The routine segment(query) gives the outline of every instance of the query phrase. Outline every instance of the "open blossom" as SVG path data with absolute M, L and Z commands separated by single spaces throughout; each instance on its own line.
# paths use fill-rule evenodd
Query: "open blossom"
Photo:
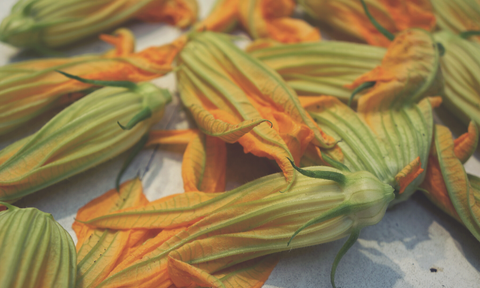
M 303 109 L 295 93 L 281 78 L 278 74 L 234 45 L 226 35 L 210 32 L 199 32 L 192 35 L 190 40 L 179 55 L 178 62 L 181 66 L 177 73 L 180 96 L 184 105 L 189 109 L 201 131 L 208 135 L 218 137 L 228 143 L 239 142 L 244 148 L 244 152 L 275 160 L 284 173 L 290 186 L 294 181 L 295 173 L 287 158 L 289 158 L 298 163 L 308 144 L 329 148 L 336 145 L 332 138 L 319 129 L 312 119 Z

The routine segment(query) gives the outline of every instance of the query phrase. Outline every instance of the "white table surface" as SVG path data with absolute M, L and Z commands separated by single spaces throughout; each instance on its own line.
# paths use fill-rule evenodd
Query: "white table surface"
M 480 287 L 480 243 L 460 224 L 439 210 L 418 192 L 409 200 L 390 209 L 379 224 L 363 229 L 360 238 L 345 256 L 338 267 L 336 281 L 338 287 Z M 94 168 L 29 196 L 16 203 L 19 207 L 34 207 L 50 213 L 77 241 L 71 225 L 78 209 L 94 198 L 113 188 L 116 175 L 126 156 L 126 153 Z M 331 265 L 337 252 L 344 243 L 343 239 L 331 243 L 285 252 L 282 259 L 272 273 L 264 287 L 294 288 L 331 287 L 329 278 Z M 147 198 L 151 200 L 183 191 L 181 172 L 182 149 L 160 149 L 144 149 L 126 172 L 123 179 L 129 179 L 140 173 Z M 263 160 L 243 153 L 240 145 L 228 145 L 229 163 L 241 163 L 234 174 L 230 164 L 227 173 L 227 188 L 231 189 L 271 170 L 271 165 Z M 125 26 L 131 29 L 137 37 L 137 51 L 153 45 L 160 45 L 174 40 L 183 31 L 166 25 L 132 22 Z M 165 118 L 154 127 L 160 129 L 181 129 L 191 127 L 177 97 L 173 101 L 167 108 Z M 0 137 L 0 149 L 36 131 L 55 114 L 59 109 L 41 117 L 14 133 Z M 104 51 L 110 47 L 94 38 L 81 44 L 64 50 L 67 56 Z M 34 55 L 0 43 L 0 65 L 33 58 Z M 457 136 L 466 129 L 448 113 L 438 112 L 437 122 L 447 122 Z M 480 149 L 465 165 L 467 172 L 480 176 Z M 175 93 L 175 77 L 171 74 L 152 82 Z M 16 0 L 0 0 L 0 20 L 8 14 Z M 200 0 L 200 17 L 205 17 L 214 0 Z M 151 165 L 147 172 L 146 167 L 151 159 Z M 431 273 L 431 267 L 437 270 Z M 250 167 L 257 167 L 253 172 Z

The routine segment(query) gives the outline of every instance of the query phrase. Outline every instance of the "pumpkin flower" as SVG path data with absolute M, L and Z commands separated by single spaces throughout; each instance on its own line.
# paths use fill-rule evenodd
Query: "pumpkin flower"
M 100 38 L 114 45 L 115 49 L 102 55 L 88 55 L 69 58 L 58 58 L 34 60 L 10 64 L 0 68 L 0 135 L 13 130 L 42 113 L 53 108 L 73 101 L 86 94 L 94 85 L 73 80 L 59 74 L 54 70 L 60 70 L 89 79 L 99 79 L 111 81 L 128 81 L 137 82 L 150 80 L 168 73 L 172 69 L 170 65 L 174 58 L 185 42 L 185 38 L 180 38 L 172 43 L 158 47 L 151 47 L 137 53 L 133 53 L 134 45 L 134 38 L 130 31 L 125 29 L 118 29 L 113 36 L 104 35 Z
M 310 16 L 332 27 L 336 30 L 356 39 L 364 41 L 371 45 L 387 47 L 390 43 L 389 39 L 379 32 L 373 24 L 369 22 L 369 18 L 363 8 L 363 1 L 357 0 L 339 0 L 335 1 L 323 0 L 299 0 L 298 2 Z M 428 31 L 434 30 L 435 26 L 435 17 L 433 13 L 432 5 L 429 0 L 402 1 L 372 0 L 364 0 L 365 4 L 368 6 L 372 16 L 387 30 L 394 34 L 410 28 L 421 28 Z
M 267 278 L 278 258 L 269 255 L 288 250 L 332 241 L 351 235 L 333 263 L 332 276 L 333 283 L 336 266 L 349 247 L 354 243 L 363 227 L 376 224 L 381 220 L 389 203 L 394 197 L 392 187 L 383 183 L 366 171 L 352 173 L 324 166 L 298 169 L 300 173 L 288 193 L 280 193 L 287 182 L 280 172 L 253 181 L 230 191 L 221 194 L 196 192 L 180 194 L 153 201 L 146 205 L 120 210 L 83 222 L 93 227 L 109 229 L 163 229 L 161 234 L 179 228 L 179 233 L 165 240 L 165 235 L 159 236 L 158 245 L 152 245 L 156 237 L 151 239 L 142 246 L 150 247 L 145 251 L 138 250 L 130 257 L 118 265 L 98 287 L 134 286 L 139 287 L 198 287 L 234 287 L 242 273 L 258 271 L 249 275 L 250 281 L 258 280 L 255 284 L 248 287 L 260 287 Z
M 305 108 L 320 127 L 324 131 L 336 139 L 341 150 L 341 158 L 336 157 L 327 151 L 322 151 L 324 159 L 315 159 L 317 153 L 309 148 L 302 159 L 302 165 L 307 166 L 323 164 L 338 167 L 346 166 L 350 171 L 367 171 L 373 174 L 381 181 L 394 187 L 396 192 L 396 199 L 392 204 L 408 199 L 417 189 L 424 179 L 432 137 L 433 121 L 432 103 L 439 99 L 424 99 L 417 104 L 413 103 L 406 104 L 393 109 L 389 109 L 381 111 L 369 111 L 365 114 L 357 113 L 333 96 L 322 96 L 320 97 L 302 97 L 302 103 L 305 98 Z M 378 122 L 366 121 L 369 117 L 375 117 Z
M 467 37 L 472 35 L 468 32 L 474 31 L 477 36 L 480 29 L 480 3 L 475 0 L 434 0 L 436 1 L 431 1 L 437 21 L 438 26 L 443 30 L 446 30 Z M 470 38 L 479 43 L 480 37 L 472 37 Z
M 318 165 L 324 161 L 333 166 L 338 161 L 353 171 L 367 170 L 386 183 L 392 185 L 397 191 L 397 197 L 394 203 L 407 199 L 421 183 L 424 177 L 432 135 L 433 125 L 432 106 L 438 106 L 441 102 L 440 97 L 421 100 L 427 96 L 442 95 L 443 88 L 442 75 L 439 68 L 440 46 L 436 44 L 431 34 L 421 29 L 410 29 L 401 32 L 395 36 L 379 66 L 356 79 L 348 88 L 355 89 L 351 97 L 361 90 L 367 91 L 358 99 L 357 113 L 332 98 L 322 98 L 317 102 L 310 99 L 305 105 L 307 110 L 325 132 L 336 139 L 341 150 L 321 151 L 327 156 L 320 162 L 314 162 L 310 164 Z M 385 33 L 390 39 L 391 34 Z
M 287 158 L 293 159 L 297 164 L 309 143 L 330 149 L 335 143 L 332 138 L 322 132 L 301 106 L 296 94 L 287 85 L 278 74 L 235 46 L 227 36 L 210 32 L 193 33 L 190 40 L 179 55 L 178 62 L 180 68 L 177 73 L 180 96 L 184 105 L 189 109 L 201 131 L 208 135 L 218 137 L 229 143 L 239 142 L 244 148 L 244 152 L 275 160 L 284 173 L 290 186 L 294 181 L 295 173 Z
M 91 84 L 117 86 L 102 88 L 77 101 L 58 114 L 34 134 L 12 144 L 0 151 L 0 201 L 13 202 L 20 198 L 88 169 L 116 156 L 133 146 L 138 142 L 142 143 L 151 126 L 162 118 L 165 104 L 171 101 L 171 96 L 167 90 L 161 89 L 150 83 L 114 82 L 87 80 L 81 80 Z M 77 80 L 81 78 L 69 75 Z
M 286 43 L 308 42 L 319 41 L 321 37 L 318 29 L 311 26 L 305 21 L 298 19 L 294 19 L 290 17 L 293 14 L 296 4 L 294 0 L 246 0 L 242 1 L 236 0 L 218 0 L 207 18 L 196 24 L 196 31 L 202 31 L 229 32 L 239 22 L 253 39 L 267 38 Z
M 65 229 L 53 219 L 52 215 L 33 208 L 19 208 L 4 202 L 0 202 L 8 209 L 0 212 L 0 256 L 2 260 L 0 267 L 0 287 L 23 288 L 32 287 L 74 287 L 76 275 L 76 258 L 75 247 L 71 237 Z
M 154 22 L 168 22 L 183 27 L 187 26 L 196 21 L 197 5 L 195 0 L 125 0 L 91 1 L 76 0 L 68 1 L 42 0 L 19 1 L 13 7 L 10 15 L 4 18 L 0 26 L 0 41 L 19 47 L 35 48 L 41 50 L 63 46 L 72 43 L 89 36 L 96 35 L 116 27 L 133 18 Z
M 258 41 L 249 47 L 249 54 L 258 59 L 265 64 L 279 73 L 288 85 L 295 90 L 298 95 L 306 96 L 327 95 L 335 96 L 345 102 L 349 99 L 352 91 L 344 86 L 351 83 L 360 76 L 380 65 L 386 50 L 385 48 L 362 44 L 337 41 L 326 41 L 311 43 L 301 43 L 285 45 L 278 43 L 271 45 L 263 45 Z
M 471 119 L 480 126 L 480 43 L 469 41 L 448 31 L 442 31 L 434 34 L 434 38 L 444 46 L 446 51 L 440 62 L 443 73 L 445 77 L 445 92 L 444 97 L 445 107 L 462 121 L 467 126 Z
M 434 142 L 430 153 L 426 178 L 421 187 L 423 192 L 431 201 L 445 212 L 459 221 L 473 234 L 476 239 L 480 241 L 480 182 L 478 178 L 467 174 L 462 164 L 467 161 L 476 149 L 478 142 L 479 134 L 477 125 L 472 121 L 468 127 L 468 132 L 453 141 L 452 135 L 448 128 L 440 125 L 435 126 Z

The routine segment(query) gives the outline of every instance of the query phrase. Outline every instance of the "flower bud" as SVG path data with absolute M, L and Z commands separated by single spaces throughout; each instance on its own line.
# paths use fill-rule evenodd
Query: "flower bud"
M 0 201 L 11 202 L 88 169 L 116 156 L 128 149 L 144 138 L 152 125 L 160 120 L 163 114 L 165 104 L 171 101 L 171 96 L 168 90 L 158 88 L 154 85 L 147 82 L 136 84 L 129 82 L 114 82 L 113 84 L 121 87 L 106 87 L 98 90 L 79 100 L 58 114 L 34 134 L 16 142 L 0 151 Z M 110 84 L 102 81 L 87 81 L 98 84 Z
M 360 230 L 366 226 L 377 224 L 383 217 L 388 205 L 394 198 L 393 187 L 383 183 L 369 172 L 363 171 L 352 173 L 324 166 L 303 169 L 295 168 L 300 172 L 289 191 L 281 193 L 286 182 L 282 174 L 278 173 L 263 177 L 221 194 L 196 192 L 184 193 L 151 202 L 148 204 L 113 212 L 85 222 L 90 226 L 112 229 L 167 229 L 184 227 L 185 229 L 150 251 L 139 256 L 113 273 L 99 285 L 103 287 L 134 286 L 143 281 L 173 283 L 178 287 L 222 287 L 222 278 L 215 273 L 236 264 L 262 256 L 292 249 L 326 243 L 351 235 L 345 248 L 341 250 L 334 264 L 334 268 L 348 247 L 355 242 Z
M 75 247 L 70 235 L 53 218 L 51 214 L 45 213 L 34 208 L 20 208 L 1 202 L 9 209 L 0 213 L 0 257 L 2 261 L 0 268 L 0 287 L 18 288 L 37 287 L 74 287 L 76 274 L 76 254 Z
M 445 76 L 445 96 L 444 94 L 445 107 L 462 121 L 467 126 L 472 119 L 480 126 L 480 43 L 469 41 L 448 31 L 442 31 L 434 34 L 435 40 L 441 43 L 445 48 L 445 54 L 440 59 L 442 72 Z
M 434 0 L 436 1 L 431 1 L 437 21 L 438 26 L 440 29 L 450 31 L 454 33 L 462 33 L 472 31 L 480 31 L 480 3 L 476 0 Z M 476 32 L 477 36 L 470 39 L 479 42 L 480 38 Z
M 339 98 L 345 102 L 350 98 L 352 91 L 344 86 L 351 83 L 360 76 L 381 64 L 382 59 L 386 52 L 385 48 L 362 44 L 337 41 L 323 41 L 323 42 L 291 44 L 287 45 L 277 44 L 273 46 L 254 50 L 250 50 L 250 55 L 258 59 L 279 73 L 286 82 L 296 91 L 298 95 L 306 96 L 329 95 Z
M 27 0 L 18 2 L 12 9 L 11 14 L 4 19 L 0 26 L 0 41 L 19 47 L 26 47 L 39 49 L 60 47 L 77 41 L 88 36 L 95 35 L 113 28 L 131 19 L 136 18 L 152 21 L 168 21 L 177 23 L 181 26 L 185 26 L 195 21 L 197 12 L 196 2 L 192 0 L 178 0 L 174 1 L 156 0 L 127 0 L 91 1 L 78 0 L 68 1 L 44 0 Z
M 335 1 L 325 0 L 298 0 L 299 3 L 309 15 L 328 25 L 336 30 L 336 35 L 339 32 L 366 42 L 372 45 L 388 47 L 389 43 L 388 39 L 371 24 L 360 0 L 339 0 Z M 368 7 L 372 16 L 384 27 L 391 33 L 396 34 L 396 33 L 409 28 L 421 28 L 431 32 L 435 27 L 435 17 L 433 13 L 432 5 L 429 0 L 409 1 L 402 1 L 397 3 L 397 1 L 373 0 L 365 0 L 364 2 Z
M 10 132 L 48 110 L 70 103 L 83 96 L 96 87 L 91 84 L 82 83 L 65 77 L 56 72 L 57 69 L 68 73 L 90 79 L 99 79 L 113 81 L 130 81 L 134 82 L 147 81 L 163 75 L 171 70 L 171 63 L 185 41 L 182 37 L 172 43 L 157 47 L 150 47 L 140 52 L 134 53 L 134 36 L 128 29 L 118 29 L 111 35 L 101 35 L 101 39 L 115 46 L 115 49 L 109 51 L 102 55 L 84 55 L 67 58 L 53 58 L 33 60 L 9 64 L 0 68 L 0 135 Z

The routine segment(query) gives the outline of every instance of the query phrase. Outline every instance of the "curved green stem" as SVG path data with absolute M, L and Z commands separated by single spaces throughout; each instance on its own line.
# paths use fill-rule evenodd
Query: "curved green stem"
M 350 97 L 347 105 L 350 107 L 354 97 L 355 97 L 355 95 L 365 89 L 372 87 L 376 84 L 376 81 L 368 81 L 370 82 L 365 82 L 360 85 L 356 88 L 354 89 Z
M 337 254 L 333 264 L 332 266 L 331 275 L 331 283 L 333 288 L 336 288 L 335 281 L 335 277 L 336 269 L 339 263 L 342 258 L 346 253 L 353 245 L 359 237 L 360 229 L 356 229 L 354 230 L 353 230 L 350 236 Z
M 465 31 L 460 33 L 459 36 L 465 39 L 466 39 L 472 36 L 479 35 L 480 35 L 480 31 L 476 30 L 468 30 L 470 31 Z
M 321 151 L 321 155 L 324 161 L 328 163 L 331 166 L 342 171 L 344 171 L 351 172 L 349 168 L 345 165 L 342 163 L 331 158 L 327 155 Z
M 394 35 L 382 26 L 381 25 L 381 24 L 376 21 L 370 13 L 364 1 L 365 0 L 360 0 L 363 7 L 366 15 L 369 19 L 371 23 L 375 26 L 376 29 L 388 39 L 391 41 L 393 41 L 395 37 Z
M 100 86 L 118 87 L 127 88 L 132 90 L 136 88 L 138 86 L 134 83 L 129 81 L 107 81 L 95 80 L 87 79 L 64 72 L 59 70 L 54 70 L 59 73 L 60 73 L 69 78 L 85 83 Z
M 124 126 L 117 121 L 118 125 L 124 130 L 129 130 L 133 128 L 137 124 L 142 121 L 151 117 L 152 115 L 150 108 L 146 107 L 137 114 L 128 122 L 126 126 Z
M 115 183 L 116 190 L 119 192 L 119 190 L 121 178 L 126 170 L 133 160 L 139 153 L 143 148 L 148 141 L 149 137 L 149 133 L 146 133 L 146 134 L 142 136 L 140 140 L 135 144 L 131 152 L 123 164 L 122 167 L 117 176 Z
M 346 176 L 341 173 L 330 171 L 311 171 L 302 169 L 296 166 L 293 161 L 288 158 L 287 158 L 290 162 L 291 164 L 297 171 L 306 176 L 312 178 L 331 180 L 336 182 L 342 186 L 346 184 Z
M 5 205 L 3 206 L 7 207 L 8 210 L 11 210 L 18 209 L 18 207 L 14 206 L 9 203 L 4 202 L 0 201 L 0 205 Z

